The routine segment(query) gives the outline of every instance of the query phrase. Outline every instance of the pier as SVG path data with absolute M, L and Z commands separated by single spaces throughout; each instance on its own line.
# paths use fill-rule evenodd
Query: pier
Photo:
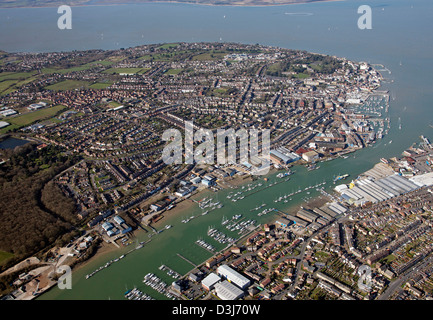
M 192 265 L 196 268 L 198 266 L 183 256 L 181 254 L 177 253 L 177 257 L 178 256 L 187 262 Z
M 216 253 L 215 252 L 215 249 L 213 249 L 213 250 L 207 247 L 209 245 L 208 243 L 204 243 L 204 245 L 199 244 L 196 240 L 195 244 L 211 253 L 212 254 Z
M 181 277 L 181 274 L 180 274 L 171 268 L 166 265 L 163 264 L 158 268 L 163 271 L 168 270 L 168 273 L 167 274 L 175 278 L 177 278 Z
M 284 218 L 288 218 L 287 217 L 289 214 L 282 211 L 278 209 L 276 209 L 274 208 L 273 212 L 274 211 L 280 216 Z

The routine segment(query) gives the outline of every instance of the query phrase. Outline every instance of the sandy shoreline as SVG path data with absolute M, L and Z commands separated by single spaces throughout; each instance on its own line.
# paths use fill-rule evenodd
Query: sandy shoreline
M 113 244 L 104 242 L 103 239 L 100 245 L 92 256 L 86 260 L 77 264 L 73 267 L 72 272 L 77 271 L 85 266 L 90 262 L 102 257 L 107 254 L 118 250 L 122 248 L 116 248 Z

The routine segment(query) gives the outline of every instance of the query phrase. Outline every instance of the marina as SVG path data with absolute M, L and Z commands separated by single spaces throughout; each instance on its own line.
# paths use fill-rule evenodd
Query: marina
M 116 258 L 110 260 L 103 265 L 102 265 L 91 273 L 85 275 L 85 279 L 88 279 L 95 275 L 97 273 L 111 266 L 112 264 L 117 262 L 121 260 L 131 253 L 142 248 L 143 248 L 144 245 L 150 242 L 150 240 L 146 240 L 148 241 L 143 241 L 138 244 L 134 249 L 132 249 Z
M 162 280 L 156 275 L 152 273 L 147 273 L 144 277 L 143 283 L 159 293 L 164 295 L 165 296 L 170 299 L 174 299 L 175 297 L 170 292 L 170 287 Z
M 233 243 L 237 240 L 237 239 L 230 237 L 225 234 L 217 229 L 210 227 L 209 226 L 207 234 L 209 237 L 222 244 Z
M 209 244 L 201 239 L 198 239 L 195 243 L 206 250 L 207 250 L 211 253 L 214 253 L 216 250 L 217 249 L 213 246 Z
M 156 300 L 149 295 L 143 292 L 136 288 L 126 291 L 124 295 L 126 299 L 131 300 Z
M 175 279 L 180 278 L 181 276 L 181 275 L 169 267 L 163 264 L 157 269 L 164 271 L 166 271 L 168 276 L 169 275 Z

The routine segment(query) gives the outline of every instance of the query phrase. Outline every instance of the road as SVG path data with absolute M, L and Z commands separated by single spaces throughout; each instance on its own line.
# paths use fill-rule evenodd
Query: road
M 398 293 L 402 290 L 401 285 L 412 278 L 413 278 L 414 274 L 425 267 L 429 264 L 433 263 L 433 256 L 429 256 L 428 258 L 422 260 L 417 264 L 416 264 L 401 275 L 398 278 L 391 282 L 387 289 L 376 299 L 379 300 L 389 300 L 389 299 L 393 294 Z
M 301 270 L 302 263 L 301 262 L 303 259 L 305 254 L 306 248 L 310 241 L 319 234 L 326 231 L 331 227 L 333 223 L 337 222 L 337 221 L 341 223 L 347 220 L 348 218 L 344 216 L 343 216 L 317 230 L 302 243 L 300 252 L 299 256 L 294 257 L 300 260 L 296 267 L 295 278 L 291 287 L 288 291 L 288 293 L 293 293 L 297 284 Z

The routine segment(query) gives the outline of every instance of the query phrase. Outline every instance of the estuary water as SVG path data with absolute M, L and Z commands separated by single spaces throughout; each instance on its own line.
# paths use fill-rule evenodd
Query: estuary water
M 287 203 L 274 203 L 275 198 L 324 181 L 329 192 L 332 188 L 332 179 L 335 175 L 347 173 L 353 178 L 372 167 L 382 157 L 398 156 L 422 135 L 433 138 L 433 22 L 433 3 L 428 0 L 409 1 L 405 0 L 361 1 L 356 0 L 296 5 L 265 7 L 228 7 L 161 3 L 132 5 L 72 7 L 72 30 L 58 30 L 57 25 L 57 8 L 0 9 L 0 50 L 12 52 L 41 52 L 98 49 L 119 49 L 143 44 L 173 42 L 231 42 L 252 43 L 323 53 L 376 64 L 382 64 L 391 71 L 382 73 L 386 80 L 382 88 L 390 91 L 390 110 L 391 128 L 388 135 L 372 147 L 361 150 L 347 158 L 321 163 L 320 170 L 308 171 L 303 167 L 296 168 L 290 180 L 273 186 L 235 203 L 225 197 L 231 189 L 217 193 L 201 194 L 198 198 L 210 196 L 224 204 L 223 208 L 215 210 L 204 216 L 196 205 L 184 214 L 165 218 L 163 222 L 174 226 L 153 237 L 151 242 L 86 280 L 84 276 L 130 249 L 132 245 L 95 259 L 73 273 L 72 291 L 53 288 L 38 299 L 122 299 L 125 291 L 136 286 L 158 299 L 165 298 L 152 290 L 144 287 L 142 281 L 145 274 L 152 271 L 169 284 L 174 280 L 157 268 L 163 263 L 181 274 L 192 269 L 192 265 L 180 258 L 179 253 L 197 265 L 212 255 L 194 243 L 199 237 L 221 250 L 223 246 L 206 236 L 207 228 L 212 225 L 225 232 L 221 224 L 222 218 L 239 214 L 262 223 L 273 219 L 272 213 L 259 217 L 251 209 L 263 203 L 284 211 L 302 203 L 306 197 L 319 195 L 314 189 L 300 193 Z M 358 15 L 357 10 L 360 5 L 370 5 L 373 10 L 373 30 L 360 30 L 357 26 Z M 199 216 L 186 224 L 180 221 L 191 215 Z M 138 235 L 138 242 L 148 240 L 148 233 Z M 269 176 L 269 183 L 279 180 L 274 175 Z M 399 117 L 402 125 L 400 130 L 398 124 Z

